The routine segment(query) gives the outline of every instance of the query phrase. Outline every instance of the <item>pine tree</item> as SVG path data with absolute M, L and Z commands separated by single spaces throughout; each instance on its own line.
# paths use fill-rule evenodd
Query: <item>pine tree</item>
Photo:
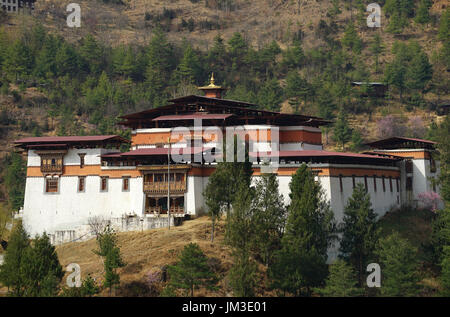
M 346 143 L 351 140 L 352 134 L 352 130 L 349 126 L 348 124 L 346 112 L 345 112 L 342 107 L 338 115 L 336 123 L 335 123 L 333 131 L 334 131 L 334 135 L 333 137 L 336 142 L 341 144 L 342 146 L 342 151 L 346 150 L 345 149 L 345 143 Z
M 430 0 L 421 0 L 421 1 L 418 8 L 416 12 L 415 21 L 416 22 L 422 24 L 426 24 L 430 22 L 431 20 L 429 13 L 429 10 L 432 4 Z
M 359 54 L 361 53 L 362 45 L 362 41 L 358 35 L 356 31 L 355 27 L 353 23 L 350 23 L 347 27 L 344 33 L 344 36 L 341 41 L 343 45 L 344 46 L 350 48 L 354 53 Z
M 375 72 L 378 73 L 379 69 L 379 58 L 380 54 L 382 54 L 384 50 L 384 46 L 382 42 L 381 36 L 377 33 L 374 37 L 372 42 L 369 48 L 371 52 L 375 58 Z
M 425 52 L 419 50 L 414 56 L 411 61 L 406 73 L 406 87 L 410 89 L 423 91 L 427 83 L 431 80 L 432 76 L 432 67 Z
M 355 272 L 351 265 L 347 264 L 345 261 L 338 259 L 330 267 L 330 272 L 328 277 L 325 283 L 325 287 L 320 289 L 316 289 L 316 292 L 323 296 L 330 297 L 349 297 L 362 295 L 362 289 L 357 287 L 358 281 L 357 281 Z
M 417 294 L 418 290 L 418 282 L 421 280 L 418 274 L 417 249 L 410 245 L 410 243 L 405 239 L 401 238 L 397 231 L 388 236 L 388 237 L 380 239 L 379 246 L 376 251 L 382 271 L 381 290 L 381 294 L 384 296 L 413 296 Z
M 367 192 L 362 184 L 357 184 L 345 207 L 343 221 L 341 225 L 342 238 L 340 242 L 340 257 L 349 262 L 354 267 L 358 274 L 359 287 L 362 287 L 366 266 L 373 257 L 373 255 L 379 235 L 379 230 L 376 221 L 377 217 L 371 206 L 370 196 Z
M 116 270 L 118 268 L 125 266 L 125 265 L 120 254 L 120 249 L 117 245 L 117 238 L 116 234 L 113 229 L 108 225 L 104 230 L 98 237 L 97 243 L 98 241 L 99 250 L 93 252 L 98 255 L 103 257 L 105 275 L 104 276 L 104 286 L 109 288 L 110 296 L 112 293 L 112 289 L 120 284 L 120 277 Z
M 67 43 L 63 42 L 59 48 L 55 56 L 55 64 L 57 72 L 59 76 L 63 76 L 67 74 L 71 76 L 75 76 L 79 66 L 78 57 L 74 49 Z
M 232 68 L 233 70 L 237 70 L 241 65 L 241 61 L 246 54 L 248 49 L 248 45 L 241 33 L 237 32 L 236 31 L 228 42 L 228 53 L 231 59 L 232 64 Z
M 267 80 L 261 88 L 258 93 L 258 103 L 266 109 L 272 111 L 279 111 L 281 102 L 283 101 L 283 91 L 279 84 L 278 80 L 276 78 L 272 78 Z
M 305 55 L 302 47 L 300 41 L 296 40 L 294 40 L 292 44 L 293 45 L 289 47 L 282 53 L 283 57 L 281 64 L 284 67 L 289 71 L 302 67 L 304 63 L 305 57 Z
M 31 51 L 27 45 L 21 39 L 17 39 L 13 44 L 8 47 L 6 55 L 8 58 L 4 60 L 3 66 L 9 76 L 12 80 L 16 80 L 20 77 L 27 76 L 31 71 L 33 67 L 33 57 Z
M 200 70 L 200 66 L 198 58 L 196 54 L 192 48 L 190 44 L 186 44 L 186 47 L 183 54 L 183 58 L 181 60 L 175 73 L 175 75 L 177 82 L 186 82 L 191 84 L 195 82 L 199 78 Z
M 82 64 L 85 71 L 90 74 L 98 74 L 104 69 L 105 63 L 103 58 L 104 54 L 104 49 L 91 34 L 89 34 L 82 39 L 80 48 L 79 49 L 80 56 L 83 60 Z
M 230 269 L 228 277 L 230 285 L 233 290 L 233 295 L 237 297 L 255 297 L 255 289 L 257 285 L 258 279 L 258 271 L 257 264 L 251 260 L 248 250 L 234 255 L 233 265 Z
M 263 262 L 267 267 L 272 261 L 274 252 L 281 247 L 281 240 L 284 230 L 287 215 L 287 211 L 284 205 L 283 196 L 279 194 L 279 186 L 276 174 L 263 174 L 260 179 L 256 182 L 255 189 L 255 198 L 253 202 L 255 210 L 253 224 L 255 235 L 253 239 L 253 251 L 260 256 Z
M 185 246 L 180 255 L 178 261 L 175 265 L 168 267 L 169 279 L 170 277 L 169 283 L 172 287 L 186 290 L 187 294 L 189 293 L 192 298 L 194 295 L 194 290 L 199 287 L 204 286 L 210 289 L 217 283 L 217 278 L 207 265 L 207 258 L 199 246 L 194 243 L 190 243 Z
M 352 135 L 351 142 L 352 142 L 351 147 L 350 147 L 352 151 L 358 152 L 359 151 L 364 147 L 363 143 L 364 141 L 362 137 L 360 132 L 355 129 L 355 130 L 352 131 Z
M 30 247 L 29 236 L 23 227 L 22 222 L 18 222 L 14 228 L 8 242 L 8 248 L 5 256 L 3 265 L 0 266 L 0 282 L 9 289 L 11 296 L 23 296 L 25 293 L 27 285 L 21 268 L 23 267 L 26 252 Z
M 237 162 L 237 137 L 235 137 L 234 142 L 235 149 L 234 150 L 234 162 L 227 162 L 226 158 L 223 162 L 218 163 L 215 172 L 208 178 L 208 183 L 203 193 L 208 211 L 212 221 L 211 242 L 214 238 L 214 234 L 215 222 L 220 219 L 223 212 L 226 212 L 228 217 L 241 182 L 246 185 L 244 186 L 250 187 L 252 171 L 251 164 L 248 160 L 247 156 L 246 162 Z M 226 152 L 226 147 L 231 145 L 231 141 L 228 144 L 224 144 L 224 152 Z
M 326 262 L 327 258 L 327 249 L 333 244 L 335 228 L 333 214 L 325 200 L 320 184 L 316 183 L 306 164 L 303 164 L 292 177 L 290 185 L 290 196 L 291 202 L 288 208 L 288 215 L 285 232 L 282 239 L 282 248 L 276 253 L 274 262 L 269 268 L 269 276 L 272 281 L 272 286 L 285 292 L 291 293 L 297 296 L 304 294 L 309 295 L 312 287 L 318 287 L 325 279 L 327 272 Z
M 4 183 L 6 187 L 8 195 L 8 201 L 10 205 L 13 210 L 17 210 L 23 206 L 24 199 L 25 185 L 26 167 L 26 163 L 23 159 L 20 154 L 16 153 L 12 153 L 11 156 L 5 157 L 6 169 L 4 173 Z
M 61 280 L 64 275 L 63 270 L 56 253 L 55 247 L 51 245 L 49 237 L 45 233 L 41 236 L 37 236 L 33 241 L 32 247 L 27 249 L 24 254 L 23 261 L 21 269 L 24 279 L 26 285 L 25 296 L 36 296 L 40 297 L 45 296 L 54 296 L 57 294 Z

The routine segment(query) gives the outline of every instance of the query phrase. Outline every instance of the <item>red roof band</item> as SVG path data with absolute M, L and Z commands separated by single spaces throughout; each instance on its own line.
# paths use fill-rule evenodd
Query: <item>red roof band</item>
M 130 141 L 120 136 L 116 135 L 99 135 L 97 136 L 70 136 L 48 137 L 30 137 L 21 139 L 13 142 L 16 144 L 25 144 L 23 145 L 38 143 L 45 143 L 49 144 L 62 143 L 67 143 L 90 142 L 96 142 L 113 141 L 117 141 L 125 143 L 130 143 Z

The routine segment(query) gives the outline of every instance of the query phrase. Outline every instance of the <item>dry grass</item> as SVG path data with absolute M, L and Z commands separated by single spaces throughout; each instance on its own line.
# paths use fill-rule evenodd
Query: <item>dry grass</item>
M 216 239 L 212 244 L 210 240 L 211 223 L 209 217 L 201 217 L 194 220 L 184 222 L 182 226 L 177 227 L 156 229 L 140 232 L 132 232 L 118 233 L 118 242 L 126 266 L 118 270 L 122 285 L 133 282 L 139 282 L 144 280 L 147 273 L 157 270 L 161 270 L 163 266 L 175 263 L 178 255 L 185 245 L 191 242 L 197 243 L 208 257 L 212 257 L 220 260 L 221 267 L 224 274 L 228 271 L 232 264 L 229 250 L 223 243 L 223 222 L 218 223 Z M 64 268 L 70 263 L 78 263 L 82 271 L 82 276 L 89 274 L 94 278 L 102 280 L 103 264 L 101 258 L 93 252 L 97 247 L 96 239 L 84 242 L 69 243 L 57 247 L 57 252 L 61 263 Z M 219 296 L 226 296 L 227 294 L 223 286 L 217 291 L 199 290 L 196 295 Z M 222 280 L 221 284 L 226 283 Z

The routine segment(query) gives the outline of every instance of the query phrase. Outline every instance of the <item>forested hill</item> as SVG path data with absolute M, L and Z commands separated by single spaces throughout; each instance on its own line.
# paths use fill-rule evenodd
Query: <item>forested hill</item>
M 198 93 L 195 86 L 207 84 L 211 71 L 215 73 L 216 81 L 229 89 L 226 97 L 260 104 L 263 109 L 316 115 L 336 121 L 336 125 L 325 131 L 327 147 L 359 151 L 363 142 L 382 136 L 397 135 L 425 137 L 430 124 L 436 117 L 436 108 L 449 98 L 450 40 L 449 29 L 450 9 L 445 7 L 447 1 L 413 0 L 395 0 L 377 1 L 382 7 L 381 28 L 367 28 L 365 7 L 372 1 L 352 0 L 289 1 L 275 0 L 180 0 L 176 1 L 112 0 L 80 1 L 82 22 L 81 28 L 68 28 L 66 24 L 66 2 L 53 0 L 38 0 L 33 15 L 0 14 L 0 152 L 2 156 L 11 151 L 13 139 L 26 135 L 116 133 L 126 136 L 130 133 L 116 126 L 118 115 L 163 105 L 170 97 Z M 386 98 L 366 97 L 364 93 L 351 87 L 353 81 L 381 81 L 390 85 Z

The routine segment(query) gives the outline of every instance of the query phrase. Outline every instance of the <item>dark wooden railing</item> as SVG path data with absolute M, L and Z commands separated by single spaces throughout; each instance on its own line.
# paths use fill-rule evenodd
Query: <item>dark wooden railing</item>
M 62 173 L 63 166 L 61 164 L 57 164 L 55 165 L 41 165 L 41 172 L 46 173 Z
M 168 190 L 168 183 L 166 182 L 145 182 L 144 185 L 144 192 L 150 194 L 166 194 Z M 170 182 L 170 192 L 173 193 L 184 193 L 186 190 L 186 185 L 185 181 L 173 181 L 175 182 Z

